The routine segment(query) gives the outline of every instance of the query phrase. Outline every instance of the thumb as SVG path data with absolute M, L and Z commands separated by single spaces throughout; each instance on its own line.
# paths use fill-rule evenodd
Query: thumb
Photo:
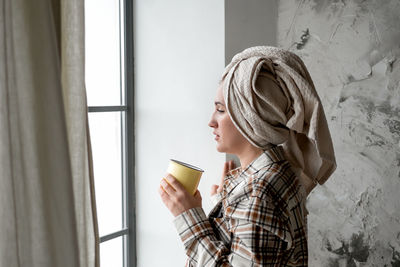
M 211 186 L 211 195 L 213 195 L 217 193 L 217 190 L 219 186 L 214 184 Z
M 195 194 L 194 195 L 195 198 L 201 199 L 201 195 L 199 190 L 196 190 Z

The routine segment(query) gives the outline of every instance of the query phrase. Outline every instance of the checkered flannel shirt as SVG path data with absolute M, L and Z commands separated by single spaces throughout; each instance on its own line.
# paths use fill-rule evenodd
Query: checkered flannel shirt
M 187 256 L 185 267 L 204 266 L 232 266 L 236 267 L 247 266 L 307 266 L 308 262 L 307 235 L 307 211 L 305 207 L 305 195 L 297 177 L 284 157 L 282 147 L 274 146 L 263 153 L 248 166 L 245 170 L 235 169 L 224 178 L 223 191 L 213 196 L 216 204 L 207 217 L 202 207 L 192 208 L 175 217 L 173 222 L 183 243 Z

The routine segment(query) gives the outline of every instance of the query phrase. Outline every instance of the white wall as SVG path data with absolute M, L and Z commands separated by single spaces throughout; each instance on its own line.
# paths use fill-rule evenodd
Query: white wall
M 173 217 L 161 201 L 157 191 L 159 183 L 165 172 L 170 158 L 175 158 L 199 166 L 205 170 L 199 188 L 203 198 L 203 207 L 207 214 L 212 207 L 209 198 L 211 184 L 219 182 L 224 156 L 216 151 L 212 131 L 207 125 L 213 109 L 213 102 L 218 82 L 224 67 L 224 1 L 207 0 L 203 1 L 185 0 L 136 0 L 135 11 L 135 98 L 136 116 L 135 120 L 136 138 L 136 185 L 137 207 L 137 251 L 139 267 L 158 266 L 183 266 L 185 259 L 183 246 L 172 223 Z

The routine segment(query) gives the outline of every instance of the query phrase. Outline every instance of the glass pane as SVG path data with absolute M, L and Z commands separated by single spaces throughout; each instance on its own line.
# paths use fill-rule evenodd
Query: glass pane
M 98 113 L 89 113 L 89 122 L 93 154 L 95 186 L 99 229 L 100 236 L 102 236 L 122 229 L 122 200 L 121 155 L 121 112 L 100 112 Z
M 85 67 L 86 87 L 89 106 L 121 105 L 120 52 L 120 26 L 119 22 L 120 16 L 119 5 L 119 1 L 101 0 L 85 0 Z
M 114 239 L 104 242 L 100 244 L 100 266 L 103 267 L 122 267 L 123 265 L 123 260 L 122 262 L 123 256 L 122 237 L 119 237 Z

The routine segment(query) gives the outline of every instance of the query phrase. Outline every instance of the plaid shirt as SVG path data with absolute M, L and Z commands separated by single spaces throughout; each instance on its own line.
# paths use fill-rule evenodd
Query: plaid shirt
M 186 267 L 203 266 L 232 266 L 236 267 L 247 266 L 307 266 L 308 262 L 307 235 L 307 227 L 304 189 L 300 185 L 298 179 L 283 156 L 283 149 L 279 146 L 275 146 L 265 151 L 244 170 L 236 169 L 224 178 L 223 191 L 213 196 L 217 203 L 207 217 L 202 208 L 192 208 L 175 217 L 174 224 L 184 245 L 187 256 Z

